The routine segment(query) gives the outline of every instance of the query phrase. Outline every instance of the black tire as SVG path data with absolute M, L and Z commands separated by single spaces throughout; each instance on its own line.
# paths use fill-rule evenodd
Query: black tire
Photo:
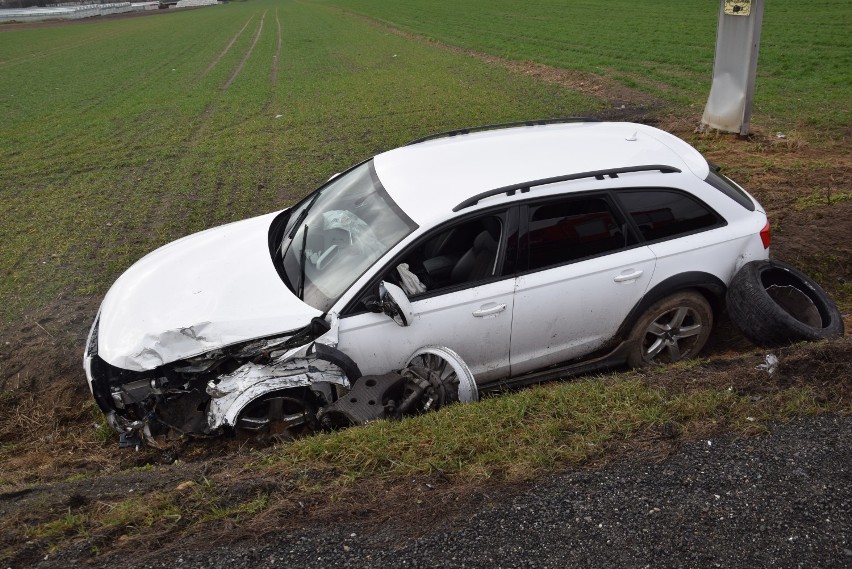
M 308 388 L 292 388 L 269 393 L 251 402 L 240 412 L 235 429 L 238 435 L 254 437 L 259 440 L 283 442 L 291 441 L 302 436 L 313 434 L 318 428 L 316 417 L 317 408 L 314 396 Z
M 674 362 L 695 357 L 705 345 L 713 326 L 713 313 L 710 304 L 702 294 L 691 290 L 676 293 L 657 302 L 644 312 L 634 326 L 629 337 L 628 365 L 635 368 Z
M 763 260 L 749 262 L 738 271 L 729 286 L 726 298 L 728 311 L 732 321 L 751 342 L 762 347 L 778 347 L 801 341 L 813 341 L 836 336 L 842 336 L 844 332 L 843 320 L 839 310 L 819 285 L 799 270 L 783 262 Z

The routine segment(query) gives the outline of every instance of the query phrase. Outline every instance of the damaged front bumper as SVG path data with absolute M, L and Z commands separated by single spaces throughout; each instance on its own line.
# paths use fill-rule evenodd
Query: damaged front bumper
M 107 363 L 97 353 L 98 319 L 92 328 L 84 357 L 84 366 L 92 393 L 111 427 L 119 433 L 121 447 L 138 447 L 144 443 L 161 449 L 185 436 L 208 437 L 237 432 L 260 433 L 288 439 L 320 429 L 334 429 L 381 419 L 426 412 L 456 401 L 475 401 L 477 397 L 475 382 L 469 369 L 454 352 L 445 348 L 431 347 L 420 351 L 430 356 L 416 358 L 404 369 L 377 376 L 362 377 L 357 364 L 337 349 L 338 318 L 333 314 L 289 335 L 249 342 L 144 371 L 125 370 Z M 442 364 L 441 357 L 451 360 L 451 365 Z M 435 363 L 431 370 L 426 362 Z
M 313 322 L 305 328 L 280 337 L 257 340 L 144 371 L 125 370 L 109 364 L 98 355 L 99 314 L 89 334 L 83 364 L 91 392 L 111 427 L 121 435 L 123 446 L 138 446 L 142 440 L 156 447 L 184 435 L 213 436 L 237 427 L 241 411 L 258 399 L 273 393 L 297 389 L 308 389 L 310 399 L 323 402 L 336 399 L 338 389 L 345 391 L 350 387 L 347 372 L 360 374 L 348 358 L 337 352 L 337 316 L 331 314 L 327 321 Z

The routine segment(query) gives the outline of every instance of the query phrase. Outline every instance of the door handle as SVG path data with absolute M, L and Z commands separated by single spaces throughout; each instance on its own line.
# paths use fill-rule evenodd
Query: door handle
M 473 312 L 473 316 L 478 317 L 482 317 L 494 314 L 496 314 L 505 310 L 507 305 L 504 303 L 500 304 L 492 303 L 484 305 L 479 309 Z
M 612 279 L 616 282 L 626 282 L 635 280 L 642 276 L 643 272 L 642 270 L 633 270 L 629 272 L 623 272 Z

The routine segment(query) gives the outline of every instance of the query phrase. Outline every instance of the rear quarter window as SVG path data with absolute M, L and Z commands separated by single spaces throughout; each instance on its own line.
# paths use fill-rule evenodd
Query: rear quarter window
M 619 191 L 616 193 L 622 206 L 635 223 L 643 237 L 647 241 L 655 241 L 677 237 L 725 225 L 724 220 L 704 204 L 694 197 L 678 191 L 665 189 L 632 189 Z
M 708 184 L 720 191 L 749 211 L 755 211 L 755 205 L 752 199 L 735 184 L 726 177 L 717 173 L 711 168 L 709 175 L 705 180 Z

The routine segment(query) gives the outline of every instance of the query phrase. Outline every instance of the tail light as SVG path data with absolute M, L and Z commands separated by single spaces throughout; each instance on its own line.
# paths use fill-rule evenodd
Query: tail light
M 765 249 L 769 248 L 771 241 L 770 228 L 770 224 L 768 221 L 764 227 L 760 232 L 760 236 L 763 245 Z

